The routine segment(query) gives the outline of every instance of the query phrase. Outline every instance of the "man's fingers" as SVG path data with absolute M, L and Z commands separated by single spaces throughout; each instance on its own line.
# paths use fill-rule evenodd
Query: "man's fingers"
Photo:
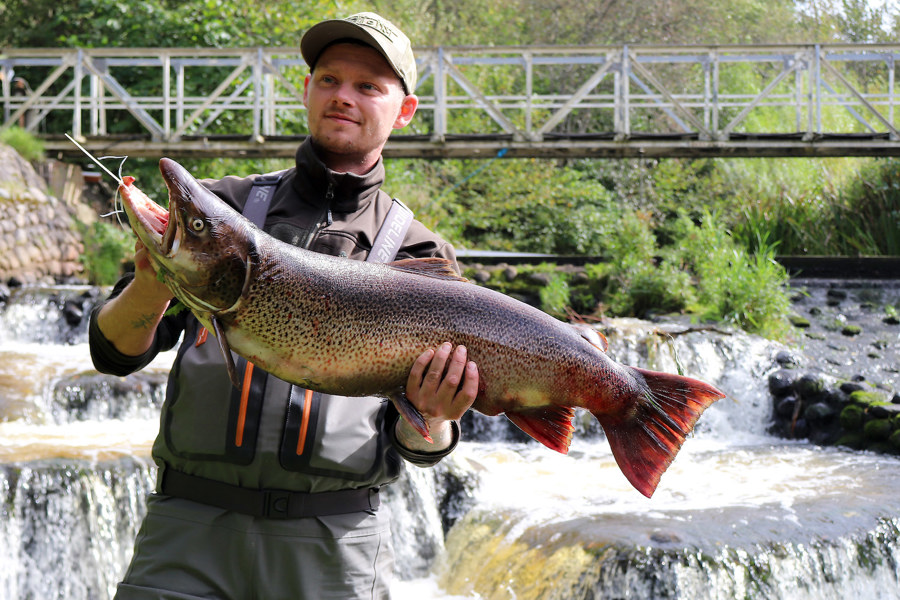
M 434 355 L 435 351 L 432 349 L 428 349 L 418 357 L 411 368 L 408 383 L 408 388 L 413 388 L 417 389 L 420 387 L 424 377 L 425 372 L 429 365 Z
M 448 388 L 454 395 L 459 385 L 463 378 L 464 371 L 466 366 L 467 349 L 461 345 L 456 347 L 451 358 L 450 363 L 443 381 L 442 385 Z
M 443 379 L 444 371 L 452 349 L 452 344 L 446 342 L 439 347 L 435 352 L 430 365 L 428 372 L 425 377 L 425 384 L 429 386 L 431 394 L 436 392 L 439 385 Z

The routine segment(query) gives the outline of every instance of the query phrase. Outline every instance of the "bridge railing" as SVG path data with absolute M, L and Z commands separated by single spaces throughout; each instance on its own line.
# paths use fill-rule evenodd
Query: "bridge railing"
M 420 111 L 412 125 L 393 139 L 433 149 L 464 139 L 470 146 L 487 139 L 497 147 L 555 147 L 557 153 L 585 140 L 618 144 L 639 140 L 645 147 L 660 139 L 725 148 L 747 142 L 810 144 L 827 142 L 877 144 L 900 152 L 900 94 L 896 83 L 900 44 L 848 45 L 708 46 L 597 46 L 581 47 L 527 46 L 418 48 Z M 157 148 L 234 138 L 251 145 L 306 135 L 302 91 L 307 68 L 297 48 L 185 49 L 173 48 L 99 48 L 95 49 L 5 49 L 0 52 L 0 129 L 17 124 L 46 138 L 50 144 L 67 132 L 81 139 L 133 140 Z

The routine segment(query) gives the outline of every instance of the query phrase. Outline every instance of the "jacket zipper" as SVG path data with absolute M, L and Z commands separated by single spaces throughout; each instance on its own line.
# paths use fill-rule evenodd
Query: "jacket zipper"
M 331 204 L 334 198 L 334 183 L 329 181 L 325 196 L 326 201 L 326 205 L 324 209 L 317 218 L 315 227 L 310 233 L 303 248 L 310 249 L 321 230 L 334 224 L 331 209 Z

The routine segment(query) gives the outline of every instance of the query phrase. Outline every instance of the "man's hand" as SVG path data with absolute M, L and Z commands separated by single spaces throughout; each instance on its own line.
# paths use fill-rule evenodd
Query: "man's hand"
M 145 246 L 138 240 L 135 247 L 135 277 L 125 288 L 120 295 L 112 299 L 102 307 L 97 316 L 97 324 L 105 337 L 122 353 L 128 356 L 139 356 L 149 349 L 154 337 L 156 327 L 168 306 L 173 293 L 158 278 L 149 258 L 149 254 Z
M 459 419 L 472 405 L 478 393 L 479 383 L 478 369 L 474 362 L 467 360 L 467 349 L 463 346 L 454 347 L 447 341 L 438 348 L 425 351 L 416 361 L 411 369 L 406 386 L 406 396 L 425 418 L 434 444 L 430 444 L 401 418 L 398 422 L 396 432 L 397 440 L 405 447 L 415 451 L 438 452 L 447 448 L 452 442 L 451 422 Z

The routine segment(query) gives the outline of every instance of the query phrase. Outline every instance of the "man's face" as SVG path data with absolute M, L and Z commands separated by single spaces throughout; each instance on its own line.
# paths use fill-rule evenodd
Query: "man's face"
M 375 164 L 392 130 L 402 128 L 411 120 L 417 106 L 416 96 L 405 94 L 401 81 L 381 54 L 373 48 L 350 43 L 330 45 L 319 57 L 314 70 L 305 80 L 304 103 L 307 108 L 310 132 L 328 166 L 335 170 L 364 173 Z

